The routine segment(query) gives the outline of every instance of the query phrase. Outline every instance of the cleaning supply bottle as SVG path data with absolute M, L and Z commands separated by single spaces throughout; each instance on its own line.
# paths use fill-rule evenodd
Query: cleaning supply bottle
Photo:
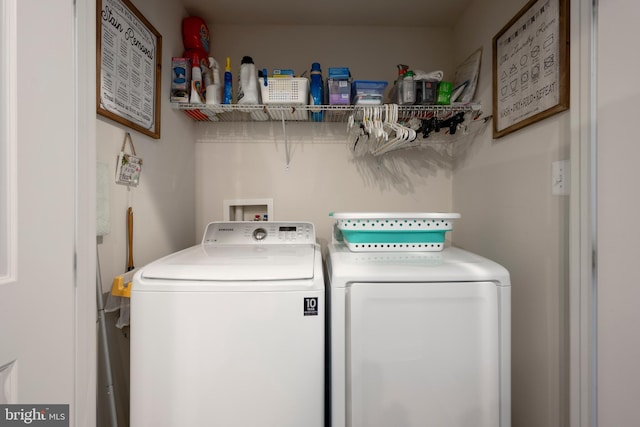
M 199 64 L 195 64 L 192 68 L 191 73 L 191 83 L 190 104 L 199 104 L 203 103 L 201 95 L 203 91 L 202 73 Z
M 223 104 L 231 104 L 233 95 L 232 90 L 232 79 L 231 64 L 230 57 L 226 57 L 226 63 L 224 77 L 224 85 Z
M 209 60 L 211 67 L 212 80 L 212 84 L 206 86 L 206 103 L 216 105 L 222 103 L 221 94 L 220 76 L 219 69 L 219 65 L 217 61 L 212 57 L 210 57 Z
M 322 105 L 324 98 L 324 86 L 322 77 L 321 68 L 319 63 L 313 63 L 311 68 L 310 95 L 310 105 Z M 321 108 L 316 109 L 311 109 L 312 113 L 311 114 L 312 120 L 318 122 L 323 121 L 323 112 Z
M 238 86 L 237 101 L 238 104 L 259 104 L 258 84 L 256 68 L 251 56 L 244 56 L 241 62 Z
M 400 104 L 414 104 L 416 101 L 416 92 L 414 76 L 414 71 L 409 70 L 404 73 L 401 83 L 402 102 L 397 102 Z
M 398 75 L 390 92 L 390 98 L 392 103 L 403 104 L 402 87 L 402 83 L 404 75 L 409 69 L 409 66 L 402 64 L 397 64 L 398 71 Z

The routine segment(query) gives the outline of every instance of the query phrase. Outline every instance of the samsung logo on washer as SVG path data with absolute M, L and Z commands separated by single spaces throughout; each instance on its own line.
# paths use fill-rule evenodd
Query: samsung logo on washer
M 218 228 L 218 231 L 231 232 L 235 231 L 234 230 L 233 228 Z

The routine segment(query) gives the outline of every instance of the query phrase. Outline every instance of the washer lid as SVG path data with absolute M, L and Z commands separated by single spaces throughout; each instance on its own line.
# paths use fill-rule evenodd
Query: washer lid
M 170 255 L 143 267 L 140 276 L 144 279 L 156 279 L 190 281 L 264 281 L 310 279 L 314 277 L 314 260 L 316 248 L 315 244 L 274 244 L 270 245 L 230 245 L 220 246 L 198 245 Z

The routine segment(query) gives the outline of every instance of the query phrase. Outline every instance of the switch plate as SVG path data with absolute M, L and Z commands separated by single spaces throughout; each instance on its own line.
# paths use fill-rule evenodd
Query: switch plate
M 559 161 L 552 162 L 552 195 L 565 196 L 570 194 L 570 164 L 569 160 L 563 160 Z

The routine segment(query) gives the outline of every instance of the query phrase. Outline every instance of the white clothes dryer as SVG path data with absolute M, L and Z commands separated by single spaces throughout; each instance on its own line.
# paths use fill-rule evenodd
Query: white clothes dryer
M 344 242 L 335 241 L 327 246 L 326 265 L 330 338 L 328 347 L 330 378 L 330 407 L 332 427 L 386 427 L 391 426 L 414 427 L 434 426 L 455 427 L 510 427 L 510 279 L 508 271 L 496 263 L 461 249 L 450 247 L 434 252 L 351 252 Z
M 238 426 L 293 427 L 307 426 L 324 427 L 324 368 L 325 296 L 321 254 L 312 224 L 304 222 L 214 222 L 208 224 L 201 244 L 162 258 L 140 269 L 134 277 L 131 295 L 131 358 L 130 427 Z

